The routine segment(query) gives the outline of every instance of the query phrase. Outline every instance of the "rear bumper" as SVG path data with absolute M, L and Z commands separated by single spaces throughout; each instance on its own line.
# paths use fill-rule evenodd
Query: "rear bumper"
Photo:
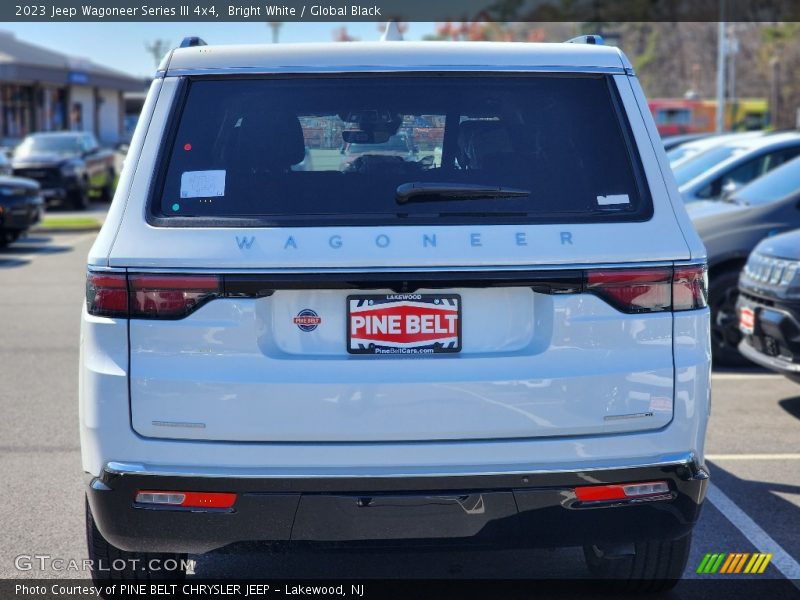
M 689 532 L 698 518 L 707 487 L 708 472 L 691 458 L 677 463 L 596 470 L 481 475 L 388 477 L 265 477 L 254 474 L 238 477 L 183 473 L 176 469 L 149 471 L 145 468 L 125 469 L 123 465 L 108 464 L 99 477 L 91 480 L 87 494 L 95 521 L 106 539 L 119 548 L 130 551 L 202 553 L 240 541 L 307 542 L 358 542 L 391 540 L 418 543 L 446 542 L 512 546 L 562 547 L 594 543 L 628 543 L 641 540 L 679 537 Z M 237 498 L 232 510 L 198 510 L 137 507 L 134 501 L 137 490 L 236 492 Z M 578 486 L 651 481 L 668 481 L 670 493 L 648 499 L 587 503 L 578 502 L 574 490 Z

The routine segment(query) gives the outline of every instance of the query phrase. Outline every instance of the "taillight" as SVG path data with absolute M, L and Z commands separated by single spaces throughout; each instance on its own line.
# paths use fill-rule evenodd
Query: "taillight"
M 207 301 L 221 294 L 221 281 L 219 276 L 195 275 L 165 275 L 129 274 L 131 300 L 130 307 L 130 318 L 173 319 L 178 319 L 187 315 Z
M 128 275 L 115 273 L 89 272 L 87 276 L 86 295 L 88 314 L 109 317 L 159 319 L 178 319 L 186 316 L 206 302 L 220 295 L 222 290 L 221 277 L 214 275 L 184 275 L 132 274 Z
M 128 318 L 128 296 L 126 275 L 114 273 L 90 272 L 87 274 L 86 289 L 87 310 L 90 314 L 99 316 Z
M 689 265 L 685 266 L 675 266 L 673 280 L 673 310 L 677 311 L 697 309 L 706 307 L 708 299 L 708 284 L 707 269 L 705 265 Z
M 705 265 L 688 265 L 676 267 L 619 269 L 588 271 L 586 278 L 586 290 L 599 296 L 616 308 L 627 313 L 692 310 L 707 306 L 707 273 Z
M 668 311 L 671 306 L 671 284 L 672 268 L 649 268 L 647 269 L 621 269 L 598 271 L 588 271 L 587 276 L 587 290 L 599 296 L 621 311 L 630 313 Z

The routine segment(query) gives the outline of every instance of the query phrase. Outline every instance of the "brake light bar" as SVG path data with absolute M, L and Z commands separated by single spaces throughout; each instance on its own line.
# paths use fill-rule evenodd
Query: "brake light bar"
M 669 493 L 669 484 L 665 481 L 658 481 L 654 482 L 644 482 L 638 483 L 585 486 L 575 488 L 575 494 L 577 499 L 582 502 L 596 502 L 619 501 L 661 496 Z
M 86 297 L 88 314 L 109 317 L 147 319 L 182 319 L 213 298 L 226 297 L 254 298 L 268 296 L 277 289 L 399 289 L 411 291 L 433 285 L 440 288 L 446 283 L 454 287 L 528 287 L 539 293 L 553 294 L 592 293 L 624 313 L 641 313 L 692 310 L 707 307 L 707 274 L 705 264 L 679 266 L 585 270 L 509 272 L 371 273 L 366 274 L 332 273 L 310 275 L 298 274 L 229 275 L 89 272 L 87 276 Z
M 236 493 L 210 492 L 164 491 L 138 490 L 135 499 L 136 504 L 152 506 L 169 506 L 183 508 L 231 509 L 236 501 Z

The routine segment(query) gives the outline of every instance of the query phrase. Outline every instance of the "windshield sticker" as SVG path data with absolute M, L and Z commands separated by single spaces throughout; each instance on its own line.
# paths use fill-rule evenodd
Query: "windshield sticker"
M 615 195 L 597 196 L 597 204 L 600 206 L 611 205 L 630 204 L 630 200 L 628 194 L 617 194 Z
M 219 197 L 224 196 L 226 170 L 206 170 L 204 171 L 190 171 L 181 173 L 180 198 L 186 198 L 209 197 Z

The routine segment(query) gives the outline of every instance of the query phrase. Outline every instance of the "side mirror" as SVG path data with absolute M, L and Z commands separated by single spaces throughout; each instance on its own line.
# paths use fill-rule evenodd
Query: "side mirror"
M 740 186 L 733 180 L 727 180 L 722 187 L 722 198 L 727 198 L 731 196 L 735 191 L 739 189 Z

